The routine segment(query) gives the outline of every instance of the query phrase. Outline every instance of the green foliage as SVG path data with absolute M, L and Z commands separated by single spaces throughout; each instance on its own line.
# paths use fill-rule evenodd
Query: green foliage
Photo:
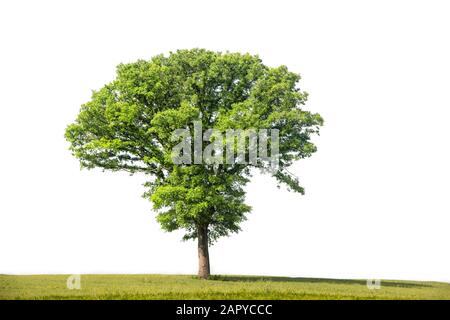
M 223 131 L 227 129 L 278 129 L 280 136 L 280 155 L 279 170 L 273 174 L 274 178 L 296 192 L 304 192 L 297 179 L 291 175 L 287 169 L 294 161 L 310 156 L 317 149 L 310 141 L 311 135 L 317 133 L 323 121 L 320 115 L 311 113 L 302 109 L 308 95 L 297 87 L 300 76 L 291 72 L 284 66 L 273 68 L 265 66 L 257 55 L 213 52 L 201 49 L 188 50 L 180 50 L 167 56 L 159 55 L 148 61 L 140 60 L 134 63 L 118 65 L 116 79 L 99 90 L 94 92 L 90 101 L 83 105 L 75 122 L 67 127 L 65 136 L 70 143 L 72 152 L 80 161 L 82 167 L 90 169 L 97 167 L 113 171 L 142 172 L 149 176 L 145 196 L 151 199 L 158 214 L 157 218 L 163 229 L 170 231 L 182 228 L 186 230 L 185 239 L 195 238 L 198 226 L 208 226 L 210 242 L 239 230 L 239 225 L 251 209 L 244 201 L 245 195 L 243 188 L 251 176 L 251 168 L 256 167 L 267 173 L 267 163 L 261 160 L 252 166 L 239 164 L 209 165 L 174 165 L 170 152 L 176 143 L 171 139 L 174 129 L 184 128 L 193 131 L 192 121 L 201 121 L 202 128 L 213 128 Z

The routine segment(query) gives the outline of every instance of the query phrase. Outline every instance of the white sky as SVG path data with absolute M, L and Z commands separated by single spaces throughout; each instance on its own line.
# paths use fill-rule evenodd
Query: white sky
M 321 136 L 315 140 L 320 150 L 309 159 L 298 162 L 292 170 L 300 177 L 306 192 L 305 197 L 277 189 L 269 177 L 258 177 L 249 185 L 247 199 L 253 210 L 241 233 L 221 240 L 211 250 L 212 273 L 349 278 L 387 278 L 450 281 L 449 128 L 450 104 L 450 4 L 446 1 L 126 1 L 1 1 L 0 9 L 0 273 L 197 273 L 196 243 L 180 241 L 182 233 L 166 233 L 160 230 L 149 202 L 141 197 L 145 179 L 141 176 L 80 170 L 77 160 L 71 156 L 63 136 L 66 125 L 74 120 L 81 104 L 89 100 L 92 89 L 97 89 L 113 79 L 116 65 L 182 48 L 202 47 L 207 49 L 258 53 L 266 64 L 273 66 L 283 64 L 302 75 L 302 87 L 311 94 L 306 108 L 319 113 L 326 119 Z

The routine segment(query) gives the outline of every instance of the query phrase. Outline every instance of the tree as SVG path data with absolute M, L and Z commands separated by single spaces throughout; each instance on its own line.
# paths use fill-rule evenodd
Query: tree
M 208 247 L 219 238 L 241 230 L 239 225 L 252 208 L 244 203 L 245 197 L 244 187 L 256 169 L 269 174 L 295 192 L 304 193 L 296 177 L 289 173 L 288 167 L 296 160 L 310 156 L 317 149 L 310 140 L 311 135 L 318 133 L 323 121 L 320 115 L 311 113 L 302 109 L 308 94 L 297 87 L 300 76 L 291 72 L 284 66 L 273 68 L 264 65 L 258 56 L 247 54 L 214 52 L 201 49 L 192 49 L 153 57 L 149 62 L 143 60 L 118 66 L 116 79 L 99 90 L 93 92 L 91 100 L 83 105 L 74 123 L 67 127 L 65 135 L 73 155 L 79 159 L 82 168 L 101 168 L 105 170 L 145 173 L 148 179 L 144 196 L 151 200 L 162 228 L 167 231 L 182 229 L 186 231 L 183 239 L 198 239 L 199 277 L 208 278 L 210 271 Z M 245 163 L 252 148 L 244 149 L 244 160 L 228 162 L 176 163 L 174 153 L 181 142 L 174 133 L 180 130 L 188 134 L 183 138 L 187 145 L 181 157 L 196 157 L 205 160 L 199 153 L 207 152 L 216 159 L 221 155 L 220 146 L 230 143 L 233 154 L 239 148 L 235 137 L 220 139 L 209 130 L 202 138 L 216 147 L 201 145 L 199 150 L 188 145 L 199 134 L 195 130 L 195 123 L 222 133 L 229 129 L 244 130 L 278 130 L 277 170 L 271 170 L 271 163 L 267 157 L 260 156 L 250 163 Z M 244 137 L 244 145 L 249 146 L 251 142 Z M 267 145 L 275 145 L 271 139 Z

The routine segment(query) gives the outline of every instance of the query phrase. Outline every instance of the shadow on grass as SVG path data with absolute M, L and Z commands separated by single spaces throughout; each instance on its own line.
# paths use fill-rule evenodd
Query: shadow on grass
M 363 280 L 357 279 L 353 280 L 347 279 L 313 278 L 294 277 L 260 276 L 245 276 L 211 275 L 209 280 L 218 281 L 250 282 L 291 282 L 310 283 L 333 284 L 348 284 L 367 285 L 367 280 Z M 403 281 L 381 280 L 382 286 L 389 287 L 416 288 L 432 287 L 430 284 L 412 283 L 405 281 L 404 283 Z

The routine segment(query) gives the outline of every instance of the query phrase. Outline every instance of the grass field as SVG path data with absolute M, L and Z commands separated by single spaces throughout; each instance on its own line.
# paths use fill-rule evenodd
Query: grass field
M 67 290 L 66 281 L 69 275 L 34 275 L 26 276 L 0 275 L 0 299 L 450 299 L 450 287 L 449 283 L 382 280 L 380 289 L 368 290 L 365 280 L 347 280 L 303 278 L 249 276 L 212 276 L 212 280 L 200 280 L 193 276 L 187 275 L 81 275 L 81 289 Z

